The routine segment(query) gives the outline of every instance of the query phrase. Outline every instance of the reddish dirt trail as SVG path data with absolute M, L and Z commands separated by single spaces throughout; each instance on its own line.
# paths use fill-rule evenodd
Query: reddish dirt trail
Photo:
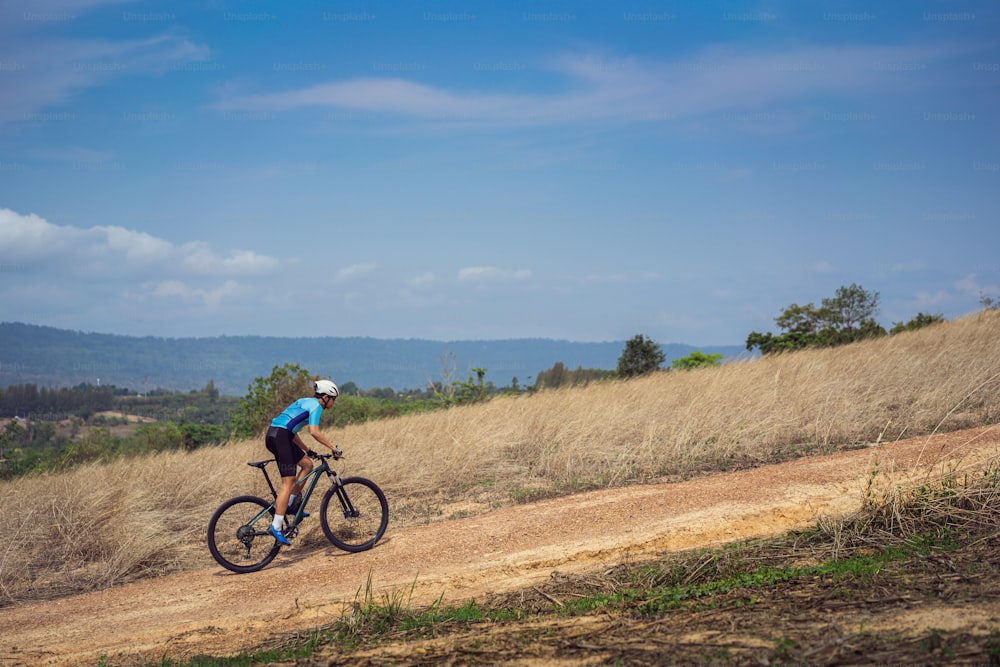
M 886 444 L 871 448 L 672 484 L 611 489 L 513 507 L 481 515 L 420 526 L 390 530 L 375 550 L 348 555 L 307 534 L 260 573 L 235 575 L 217 566 L 205 550 L 205 568 L 96 592 L 0 610 L 0 663 L 3 667 L 96 664 L 103 655 L 113 665 L 167 657 L 178 660 L 200 654 L 232 655 L 292 629 L 313 627 L 334 621 L 371 578 L 377 600 L 393 591 L 412 592 L 409 602 L 416 607 L 442 597 L 449 606 L 486 593 L 520 589 L 548 578 L 553 571 L 570 572 L 617 564 L 627 555 L 641 556 L 775 534 L 812 524 L 818 516 L 841 515 L 859 507 L 876 458 L 880 475 L 896 482 L 936 475 L 947 460 L 982 461 L 1000 454 L 1000 429 L 989 427 Z

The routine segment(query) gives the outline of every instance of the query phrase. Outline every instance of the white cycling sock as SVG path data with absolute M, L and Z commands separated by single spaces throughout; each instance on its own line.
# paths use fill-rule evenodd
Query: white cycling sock
M 273 528 L 276 530 L 281 531 L 283 528 L 284 515 L 280 515 L 276 514 L 272 523 Z
M 290 495 L 288 503 L 288 507 L 292 507 L 295 505 L 295 501 L 297 496 L 294 493 Z

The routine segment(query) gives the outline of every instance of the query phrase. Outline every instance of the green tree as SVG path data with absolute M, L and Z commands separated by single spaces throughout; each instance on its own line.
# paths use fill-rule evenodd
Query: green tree
M 919 313 L 904 324 L 903 322 L 895 322 L 889 333 L 894 335 L 906 331 L 910 331 L 918 329 L 937 323 L 946 321 L 942 314 L 933 315 L 923 313 Z
M 179 449 L 185 446 L 186 436 L 178 426 L 171 422 L 154 422 L 140 425 L 132 436 L 125 442 L 121 444 L 122 449 L 132 453 L 149 453 Z
M 226 438 L 225 430 L 221 426 L 209 424 L 202 424 L 186 423 L 179 426 L 180 431 L 183 437 L 183 443 L 185 448 L 191 450 L 204 445 L 222 443 Z
M 488 394 L 489 387 L 483 383 L 487 368 L 476 367 L 471 369 L 476 375 L 475 379 L 470 375 L 466 381 L 457 383 L 454 395 L 456 401 L 460 403 L 472 402 L 485 400 Z
M 825 339 L 821 340 L 821 344 L 835 345 L 878 336 L 885 335 L 885 330 L 873 319 L 878 310 L 880 296 L 878 292 L 868 292 L 859 285 L 853 284 L 847 287 L 840 287 L 833 298 L 823 299 L 820 313 L 821 325 L 821 336 L 826 333 Z
M 697 350 L 684 357 L 673 360 L 671 366 L 673 369 L 682 370 L 713 366 L 720 364 L 724 355 L 720 353 L 715 353 L 707 354 L 700 350 Z
M 752 332 L 747 337 L 746 346 L 749 351 L 757 347 L 764 355 L 815 346 L 831 346 L 844 344 L 867 338 L 885 335 L 886 331 L 873 319 L 878 309 L 879 297 L 878 292 L 868 292 L 856 284 L 838 288 L 834 297 L 823 299 L 819 308 L 810 303 L 804 305 L 790 304 L 774 321 L 784 332 L 779 334 Z
M 649 339 L 645 338 L 641 333 L 627 341 L 624 350 L 617 363 L 617 372 L 620 378 L 629 378 L 649 373 L 658 369 L 666 360 L 666 356 L 660 345 Z
M 235 437 L 249 438 L 259 436 L 274 417 L 289 404 L 300 397 L 313 395 L 312 379 L 310 373 L 296 364 L 285 364 L 281 366 L 274 366 L 271 374 L 268 378 L 258 377 L 248 387 L 248 393 L 238 404 L 231 421 L 232 432 Z
M 220 391 L 215 387 L 214 380 L 210 379 L 207 385 L 204 387 L 203 392 L 207 398 L 213 400 L 219 398 Z

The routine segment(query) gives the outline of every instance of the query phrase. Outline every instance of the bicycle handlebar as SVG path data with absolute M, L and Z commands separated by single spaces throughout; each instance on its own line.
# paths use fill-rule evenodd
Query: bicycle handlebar
M 311 458 L 327 459 L 332 458 L 336 460 L 343 458 L 343 451 L 338 447 L 332 450 L 330 454 L 321 454 L 311 450 L 307 451 L 307 455 Z

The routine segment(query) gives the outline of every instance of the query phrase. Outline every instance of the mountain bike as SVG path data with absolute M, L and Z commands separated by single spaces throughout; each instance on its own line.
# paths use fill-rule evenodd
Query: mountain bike
M 329 459 L 341 457 L 342 453 L 338 448 L 331 454 L 314 454 L 320 463 L 297 483 L 305 482 L 300 503 L 294 515 L 285 515 L 285 537 L 296 537 L 308 502 L 321 476 L 325 474 L 332 482 L 322 499 L 319 512 L 320 524 L 327 539 L 336 547 L 347 552 L 361 552 L 372 548 L 382 537 L 387 527 L 389 517 L 387 500 L 382 490 L 371 480 L 357 476 L 342 478 L 329 466 Z M 275 503 L 278 493 L 266 468 L 275 458 L 247 463 L 261 471 L 271 492 L 272 501 L 251 495 L 241 495 L 225 501 L 215 511 L 208 524 L 207 535 L 208 548 L 215 560 L 225 568 L 237 573 L 248 573 L 260 570 L 273 560 L 282 546 L 269 531 L 275 512 Z

